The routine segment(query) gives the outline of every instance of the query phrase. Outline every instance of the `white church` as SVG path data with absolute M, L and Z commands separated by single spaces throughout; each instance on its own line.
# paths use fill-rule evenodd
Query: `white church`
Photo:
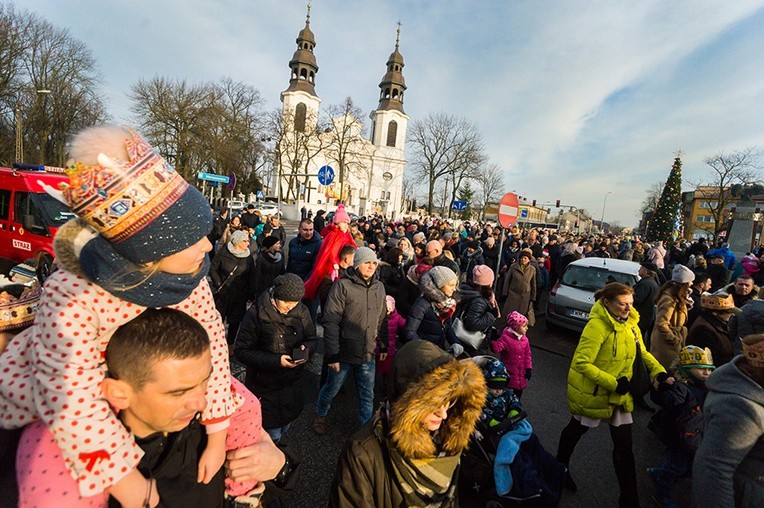
M 288 218 L 303 209 L 332 211 L 339 202 L 344 203 L 349 212 L 364 215 L 376 213 L 395 219 L 401 215 L 404 168 L 405 167 L 404 148 L 409 117 L 404 113 L 403 100 L 406 87 L 402 71 L 404 64 L 399 48 L 399 28 L 394 51 L 387 60 L 387 69 L 380 83 L 379 105 L 371 112 L 370 140 L 363 137 L 360 123 L 351 114 L 342 114 L 332 119 L 323 119 L 319 108 L 321 101 L 315 90 L 315 80 L 319 68 L 313 51 L 316 44 L 314 35 L 310 28 L 310 9 L 304 26 L 296 40 L 298 46 L 289 64 L 291 75 L 288 88 L 281 93 L 282 107 L 274 162 L 273 183 L 280 182 L 282 209 Z M 273 184 L 272 195 L 278 192 Z

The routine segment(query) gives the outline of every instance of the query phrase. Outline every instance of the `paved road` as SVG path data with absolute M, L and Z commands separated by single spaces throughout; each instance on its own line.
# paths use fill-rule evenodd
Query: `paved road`
M 336 463 L 344 441 L 356 430 L 355 389 L 349 382 L 342 394 L 338 395 L 329 417 L 330 431 L 327 436 L 317 437 L 309 427 L 314 414 L 313 406 L 308 406 L 284 436 L 284 442 L 293 447 L 302 460 L 299 475 L 298 488 L 284 500 L 286 506 L 295 508 L 325 506 Z M 533 428 L 547 450 L 555 454 L 560 431 L 570 419 L 565 396 L 566 377 L 571 357 L 577 343 L 577 334 L 564 331 L 547 332 L 542 316 L 529 334 L 532 347 L 534 366 L 532 381 L 522 397 Z M 612 465 L 610 437 L 606 425 L 588 432 L 582 439 L 573 456 L 571 467 L 580 490 L 574 494 L 565 491 L 561 507 L 617 507 L 618 487 Z M 644 469 L 659 464 L 663 447 L 646 427 L 651 413 L 639 408 L 634 415 L 634 446 L 642 506 L 651 506 L 651 488 Z M 679 506 L 689 506 L 689 480 L 683 480 L 677 487 L 677 498 L 683 500 Z M 318 374 L 319 357 L 315 356 L 309 367 Z M 311 400 L 316 400 L 317 378 Z

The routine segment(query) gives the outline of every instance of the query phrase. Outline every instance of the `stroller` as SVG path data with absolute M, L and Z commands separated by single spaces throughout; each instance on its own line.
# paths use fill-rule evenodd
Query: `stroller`
M 469 447 L 462 455 L 459 477 L 459 491 L 460 507 L 554 507 L 559 504 L 567 469 L 552 455 L 546 451 L 527 420 L 527 414 L 517 401 L 516 411 L 511 412 L 511 416 L 494 426 L 479 424 L 478 431 L 484 436 L 480 441 L 473 436 Z M 497 492 L 494 470 L 498 455 L 505 453 L 509 448 L 515 453 L 508 465 L 509 475 L 502 475 L 502 482 L 506 476 L 512 484 L 508 493 L 501 495 Z M 482 369 L 488 361 L 496 359 L 489 356 L 479 356 L 472 358 Z M 502 440 L 506 434 L 508 440 L 502 447 Z

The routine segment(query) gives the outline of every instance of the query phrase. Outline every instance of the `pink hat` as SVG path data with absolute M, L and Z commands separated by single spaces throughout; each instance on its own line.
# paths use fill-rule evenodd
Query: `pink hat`
M 333 220 L 334 224 L 337 224 L 341 222 L 350 223 L 350 218 L 348 214 L 345 209 L 345 205 L 341 204 L 337 206 Z
M 491 286 L 494 281 L 494 273 L 492 269 L 486 265 L 476 265 L 473 269 L 473 281 L 476 285 L 485 286 Z
M 521 327 L 528 323 L 528 319 L 523 315 L 517 311 L 513 311 L 513 312 L 509 314 L 506 321 L 508 327 L 514 331 L 517 331 Z
M 395 308 L 395 300 L 393 296 L 387 295 L 386 298 L 386 304 L 387 310 L 388 312 L 392 312 Z

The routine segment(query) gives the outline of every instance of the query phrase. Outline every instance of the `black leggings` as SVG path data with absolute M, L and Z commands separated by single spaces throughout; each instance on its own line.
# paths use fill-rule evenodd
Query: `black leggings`
M 614 466 L 620 489 L 619 506 L 639 506 L 635 464 L 633 451 L 632 424 L 616 426 L 609 425 L 610 433 L 614 448 L 612 453 Z M 572 417 L 569 423 L 562 431 L 558 447 L 557 457 L 559 461 L 568 466 L 572 454 L 581 437 L 590 429 Z

